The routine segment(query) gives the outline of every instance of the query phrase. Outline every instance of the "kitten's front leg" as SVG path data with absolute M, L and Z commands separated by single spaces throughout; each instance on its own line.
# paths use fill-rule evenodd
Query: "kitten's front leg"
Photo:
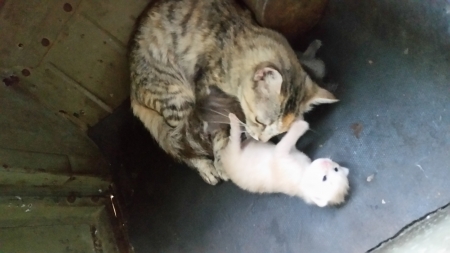
M 282 139 L 287 133 L 288 132 L 283 132 L 285 133 L 278 134 L 276 137 L 276 138 L 278 141 L 279 143 Z M 303 115 L 299 115 L 296 119 L 295 121 L 297 121 L 304 120 L 304 116 Z
M 222 164 L 221 157 L 222 150 L 225 148 L 228 143 L 229 139 L 229 134 L 225 131 L 221 131 L 217 133 L 216 133 L 213 139 L 214 164 L 216 170 L 219 176 L 222 180 L 226 181 L 230 180 L 224 169 Z
M 296 120 L 291 126 L 287 133 L 282 139 L 276 146 L 276 153 L 281 154 L 285 154 L 289 153 L 292 149 L 294 149 L 297 142 L 300 137 L 309 129 L 309 125 L 306 121 L 302 120 Z

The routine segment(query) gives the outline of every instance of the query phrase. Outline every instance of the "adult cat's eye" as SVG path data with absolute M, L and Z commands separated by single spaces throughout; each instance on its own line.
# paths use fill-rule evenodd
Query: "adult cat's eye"
M 336 171 L 337 173 L 338 169 L 337 167 L 333 169 L 335 170 L 333 171 Z
M 326 181 L 327 180 L 327 176 L 326 175 L 324 176 L 322 181 Z
M 258 118 L 255 118 L 255 122 L 265 127 L 266 125 L 258 120 Z

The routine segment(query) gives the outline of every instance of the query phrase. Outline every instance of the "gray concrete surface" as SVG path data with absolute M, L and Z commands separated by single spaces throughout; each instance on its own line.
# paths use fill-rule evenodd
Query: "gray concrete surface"
M 450 252 L 450 206 L 446 207 L 424 217 L 424 218 L 408 227 L 397 236 L 395 238 L 384 243 L 370 253 L 409 253 L 413 252 L 422 253 L 445 253 Z
M 319 53 L 329 67 L 328 82 L 338 83 L 335 93 L 342 100 L 338 104 L 319 107 L 307 117 L 314 132 L 310 132 L 298 142 L 298 147 L 312 157 L 330 156 L 350 169 L 351 196 L 343 207 L 321 209 L 304 204 L 301 200 L 281 195 L 257 195 L 244 192 L 229 182 L 213 187 L 205 184 L 195 172 L 174 162 L 159 149 L 139 122 L 132 117 L 126 105 L 90 130 L 90 135 L 108 155 L 122 185 L 127 185 L 132 189 L 124 194 L 129 202 L 129 231 L 136 252 L 252 252 L 359 253 L 368 251 L 383 241 L 397 234 L 403 227 L 450 202 L 450 3 L 445 0 L 423 1 L 331 0 L 324 20 L 307 39 L 319 38 L 323 40 L 323 47 Z M 306 39 L 294 44 L 300 48 L 308 43 Z M 372 175 L 374 179 L 368 183 L 367 178 Z

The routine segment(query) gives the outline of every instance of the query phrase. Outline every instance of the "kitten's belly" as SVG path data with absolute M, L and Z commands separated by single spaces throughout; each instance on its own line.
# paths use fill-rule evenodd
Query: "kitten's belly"
M 243 142 L 244 146 L 244 147 L 241 152 L 241 157 L 245 160 L 247 160 L 246 157 L 251 157 L 258 158 L 261 160 L 271 160 L 273 155 L 275 151 L 275 145 L 271 143 L 265 143 L 252 140 L 248 141 L 247 139 L 247 142 Z
M 256 192 L 266 192 L 271 190 L 273 182 L 272 177 L 273 155 L 275 150 L 275 146 L 271 144 L 256 142 L 249 142 L 245 147 L 237 159 L 230 158 L 227 162 L 226 170 L 228 175 L 233 182 L 240 187 L 249 191 Z

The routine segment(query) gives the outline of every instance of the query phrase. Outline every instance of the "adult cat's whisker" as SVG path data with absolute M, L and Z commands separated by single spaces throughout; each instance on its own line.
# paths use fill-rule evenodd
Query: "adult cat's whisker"
M 217 124 L 221 124 L 230 125 L 230 123 L 228 122 L 222 122 L 214 121 L 210 121 L 207 123 Z M 247 134 L 247 132 L 248 131 L 244 130 L 240 132 L 242 134 L 243 133 Z
M 202 107 L 200 108 L 206 109 L 218 114 L 227 118 L 229 118 L 227 114 L 226 116 L 225 114 L 209 108 Z M 246 124 L 242 122 L 242 121 L 238 119 L 241 125 L 246 126 Z
M 225 122 L 213 121 L 208 121 L 208 123 L 221 124 L 225 124 L 230 125 L 230 123 L 229 122 Z
M 222 122 L 214 121 L 210 121 L 207 123 L 217 124 L 221 124 L 230 125 L 230 123 L 228 122 Z M 245 130 L 240 131 L 241 135 L 243 133 L 247 134 L 248 132 Z

